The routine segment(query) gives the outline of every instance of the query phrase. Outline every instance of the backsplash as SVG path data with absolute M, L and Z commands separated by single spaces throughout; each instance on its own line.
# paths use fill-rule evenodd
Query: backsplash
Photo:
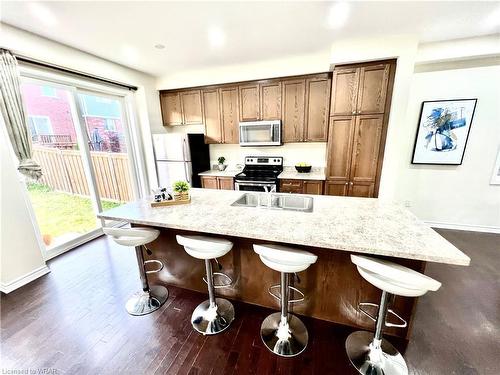
M 217 164 L 217 158 L 221 156 L 225 157 L 229 168 L 235 168 L 236 164 L 244 164 L 244 158 L 247 156 L 257 156 L 261 155 L 270 156 L 280 156 L 284 157 L 284 166 L 292 166 L 300 162 L 305 162 L 310 164 L 315 167 L 325 167 L 326 163 L 326 142 L 312 142 L 310 143 L 287 143 L 282 146 L 268 147 L 243 147 L 233 144 L 211 144 L 209 148 L 210 152 L 210 165 Z

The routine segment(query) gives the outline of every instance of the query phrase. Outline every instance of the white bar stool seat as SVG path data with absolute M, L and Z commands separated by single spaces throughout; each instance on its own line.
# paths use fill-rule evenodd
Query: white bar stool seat
M 355 368 L 362 374 L 407 375 L 408 371 L 406 364 L 401 354 L 386 340 L 382 337 L 383 327 L 399 327 L 403 328 L 407 326 L 407 322 L 388 307 L 394 295 L 409 297 L 416 297 L 424 295 L 428 291 L 435 291 L 440 288 L 441 283 L 427 276 L 406 267 L 384 260 L 358 255 L 351 255 L 351 260 L 357 267 L 359 273 L 368 282 L 382 290 L 382 295 L 380 305 L 369 303 L 359 303 L 359 310 L 376 323 L 375 334 L 364 331 L 358 331 L 350 334 L 346 341 L 346 349 L 348 357 Z M 364 306 L 378 306 L 377 318 L 373 316 L 364 310 Z M 400 320 L 400 324 L 390 323 L 386 321 L 388 313 Z
M 189 236 L 185 236 L 177 235 L 176 238 L 178 243 L 184 246 L 186 252 L 193 257 L 204 260 L 208 259 L 212 259 L 224 256 L 226 254 L 232 249 L 233 243 L 225 239 L 197 235 Z
M 103 228 L 103 232 L 110 237 L 117 243 L 124 246 L 134 246 L 135 248 L 139 271 L 143 290 L 134 294 L 126 303 L 126 308 L 129 314 L 136 316 L 145 315 L 159 309 L 168 298 L 168 291 L 164 286 L 158 285 L 149 285 L 147 278 L 147 274 L 160 272 L 163 268 L 163 263 L 158 260 L 148 260 L 144 261 L 143 247 L 150 256 L 153 253 L 145 246 L 159 237 L 161 231 L 151 228 Z M 158 268 L 150 271 L 146 271 L 145 264 L 156 264 Z
M 183 246 L 186 252 L 194 258 L 205 260 L 206 274 L 206 279 L 204 279 L 208 286 L 209 299 L 203 302 L 194 309 L 191 319 L 191 322 L 194 329 L 204 335 L 213 335 L 221 332 L 228 328 L 234 319 L 235 313 L 234 308 L 230 301 L 220 298 L 215 298 L 215 288 L 229 287 L 232 283 L 231 277 L 221 272 L 213 272 L 212 267 L 212 260 L 216 261 L 220 269 L 222 268 L 216 258 L 223 256 L 231 250 L 233 245 L 231 241 L 224 239 L 205 236 L 193 235 L 177 235 L 176 238 L 178 243 Z M 220 285 L 214 285 L 214 275 L 222 276 L 230 282 Z
M 258 254 L 263 263 L 269 267 L 279 272 L 290 273 L 300 272 L 306 269 L 317 260 L 317 256 L 308 252 L 274 244 L 258 245 L 254 244 L 254 251 Z
M 289 285 L 289 275 L 306 269 L 317 260 L 317 256 L 309 252 L 274 244 L 268 244 L 260 245 L 254 244 L 254 250 L 259 256 L 263 263 L 272 269 L 281 273 L 281 281 L 279 285 L 274 285 L 269 288 L 269 293 L 278 300 L 280 300 L 281 312 L 277 312 L 266 317 L 261 326 L 261 338 L 266 347 L 275 354 L 285 357 L 292 357 L 297 355 L 304 351 L 308 342 L 308 333 L 306 328 L 302 321 L 294 315 L 288 312 L 289 303 L 300 302 L 304 300 L 304 294 L 296 288 Z M 290 291 L 299 293 L 302 298 L 296 299 L 290 299 Z M 272 290 L 276 288 L 280 288 L 280 295 L 275 294 Z

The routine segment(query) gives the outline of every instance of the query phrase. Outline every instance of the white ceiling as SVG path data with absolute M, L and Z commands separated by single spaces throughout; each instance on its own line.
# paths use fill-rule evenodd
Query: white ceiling
M 98 2 L 65 1 L 51 2 L 24 2 L 2 1 L 0 7 L 3 22 L 127 66 L 158 76 L 169 74 L 176 71 L 247 62 L 315 52 L 328 49 L 332 41 L 348 37 L 371 36 L 393 34 L 416 33 L 422 42 L 442 40 L 490 34 L 500 31 L 496 17 L 500 18 L 499 2 L 354 2 L 348 4 L 348 15 L 345 25 L 333 30 L 329 25 L 331 2 L 127 2 L 120 1 Z M 209 30 L 214 28 L 226 38 L 222 46 L 214 47 L 208 41 Z M 157 44 L 162 44 L 166 47 L 160 50 L 153 47 Z

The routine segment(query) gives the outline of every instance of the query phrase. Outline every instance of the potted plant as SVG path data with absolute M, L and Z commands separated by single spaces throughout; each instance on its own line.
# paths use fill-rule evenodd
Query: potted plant
M 224 163 L 226 159 L 224 159 L 226 158 L 222 156 L 218 158 L 218 168 L 220 171 L 224 171 L 225 170 L 227 166 Z
M 185 181 L 177 181 L 173 183 L 174 196 L 176 200 L 188 200 L 189 198 L 189 191 L 190 187 L 188 183 Z

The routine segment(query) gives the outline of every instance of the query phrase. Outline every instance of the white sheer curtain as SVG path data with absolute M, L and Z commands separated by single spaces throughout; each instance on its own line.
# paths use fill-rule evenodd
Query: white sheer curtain
M 20 90 L 18 65 L 16 60 L 10 51 L 4 49 L 0 49 L 0 106 L 9 137 L 15 153 L 19 160 L 18 170 L 24 175 L 33 179 L 39 179 L 42 175 L 41 167 L 32 158 L 32 153 L 31 140 L 26 121 Z

